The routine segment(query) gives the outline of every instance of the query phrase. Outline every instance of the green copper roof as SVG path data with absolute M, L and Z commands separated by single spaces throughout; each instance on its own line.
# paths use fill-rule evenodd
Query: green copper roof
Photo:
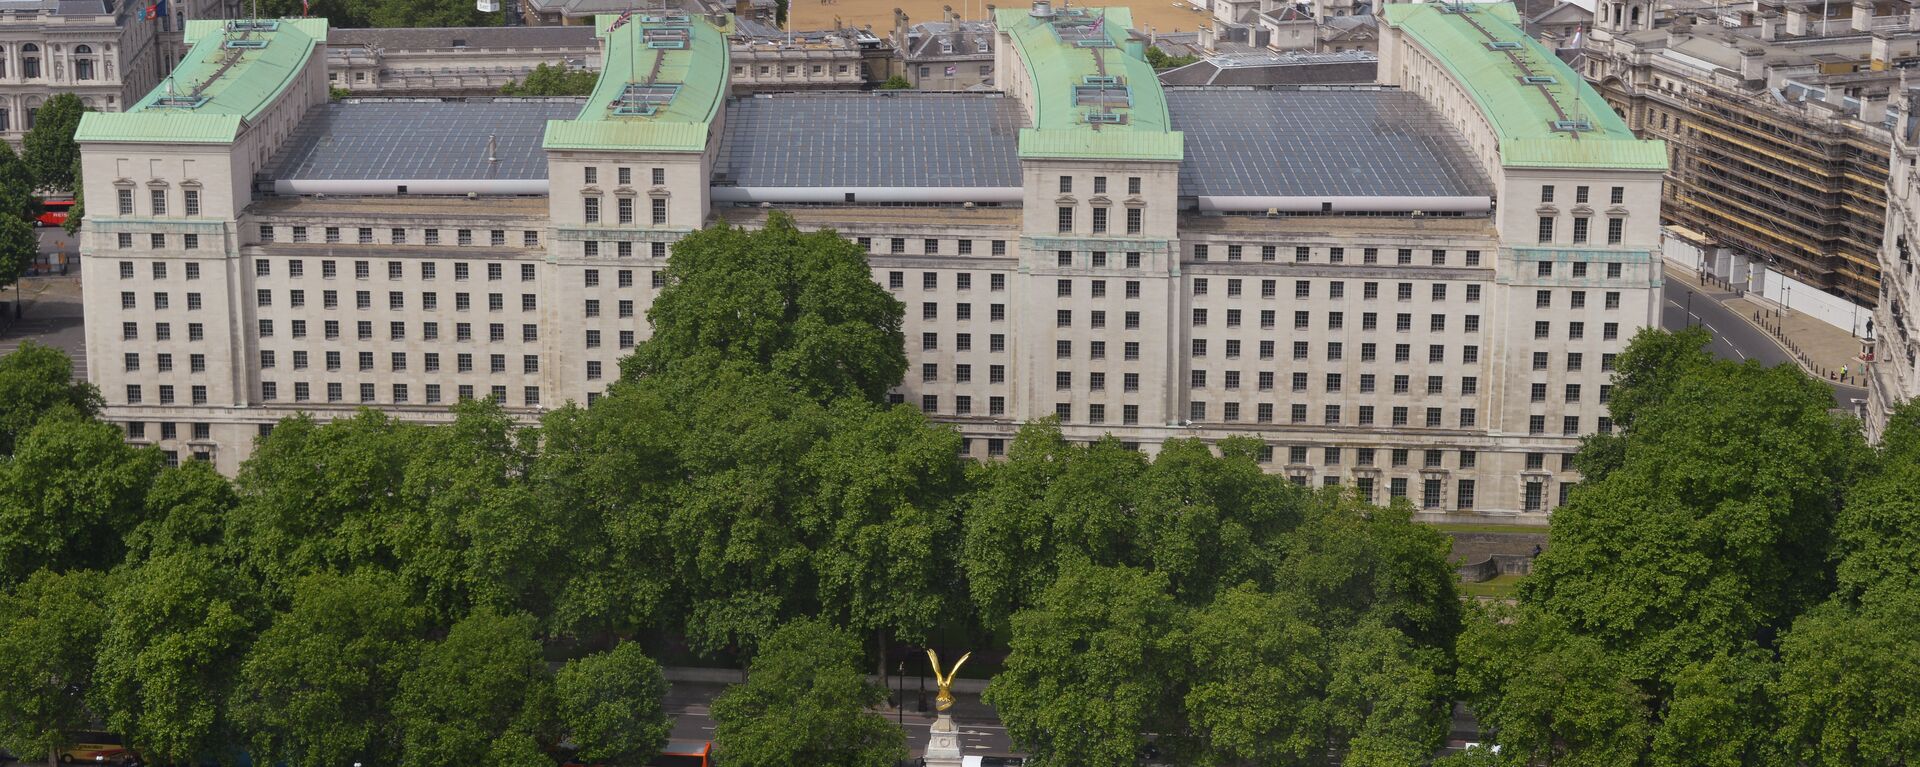
M 1520 29 L 1518 13 L 1511 3 L 1459 4 L 1424 2 L 1391 4 L 1386 7 L 1386 22 L 1417 42 L 1445 66 L 1456 80 L 1465 86 L 1497 133 L 1502 164 L 1509 167 L 1593 167 L 1663 170 L 1668 166 L 1664 142 L 1638 140 L 1602 97 L 1558 57 Z M 1589 129 L 1574 131 L 1556 129 L 1556 123 L 1584 122 Z
M 272 104 L 299 75 L 320 40 L 327 38 L 327 20 L 318 18 L 265 20 L 189 20 L 184 37 L 193 47 L 163 83 L 123 113 L 88 112 L 83 118 L 75 138 L 79 141 L 214 143 L 233 142 L 241 128 Z
M 698 15 L 636 12 L 615 29 L 616 15 L 596 16 L 597 33 L 605 39 L 605 63 L 597 85 L 577 119 L 548 121 L 543 145 L 547 149 L 594 149 L 703 152 L 711 125 L 725 99 L 729 61 L 728 42 L 723 32 Z
M 994 19 L 997 28 L 1008 34 L 1025 68 L 1034 92 L 1033 128 L 1021 129 L 1018 149 L 1022 158 L 1182 160 L 1183 134 L 1172 130 L 1166 102 L 1156 75 L 1136 45 L 1127 43 L 1132 14 L 1126 7 L 1060 9 L 1052 18 L 1036 18 L 1024 9 L 996 9 Z

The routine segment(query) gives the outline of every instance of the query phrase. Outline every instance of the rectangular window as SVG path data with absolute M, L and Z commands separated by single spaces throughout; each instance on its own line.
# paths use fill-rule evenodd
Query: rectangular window
M 1554 241 L 1555 217 L 1543 216 L 1538 218 L 1538 224 L 1537 241 L 1540 243 L 1550 243 Z
M 1067 206 L 1060 206 L 1057 210 L 1057 231 L 1060 233 L 1072 233 L 1074 224 L 1074 208 Z

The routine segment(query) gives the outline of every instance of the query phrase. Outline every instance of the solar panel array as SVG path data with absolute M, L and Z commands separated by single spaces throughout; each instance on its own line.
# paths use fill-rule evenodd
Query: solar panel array
M 547 178 L 547 163 L 542 141 L 548 119 L 572 119 L 582 110 L 579 101 L 545 101 L 329 103 L 309 113 L 272 163 L 267 175 L 273 180 L 453 180 L 476 179 L 521 180 Z M 495 162 L 488 162 L 488 136 L 493 136 Z
M 727 106 L 719 169 L 727 175 L 715 182 L 746 187 L 1020 187 L 1017 137 L 1027 120 L 1016 99 L 978 94 L 899 94 L 816 93 L 789 94 L 733 99 Z
M 1289 90 L 1167 89 L 1166 93 L 1174 130 L 1184 131 L 1186 159 L 1180 170 L 1181 196 L 1491 196 L 1493 189 L 1454 128 L 1412 92 L 1386 90 L 1320 91 Z

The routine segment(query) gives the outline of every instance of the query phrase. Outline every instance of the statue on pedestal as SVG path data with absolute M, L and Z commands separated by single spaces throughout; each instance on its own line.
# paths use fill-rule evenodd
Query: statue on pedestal
M 964 654 L 943 676 L 937 654 L 929 648 L 928 655 L 937 687 L 936 708 L 939 713 L 930 730 L 930 739 L 925 755 L 925 767 L 960 767 L 962 760 L 957 729 L 947 711 L 954 705 L 951 686 L 959 668 L 970 658 L 970 653 Z

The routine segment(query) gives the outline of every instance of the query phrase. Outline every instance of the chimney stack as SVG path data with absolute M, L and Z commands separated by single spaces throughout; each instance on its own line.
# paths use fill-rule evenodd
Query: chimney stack
M 1808 8 L 1804 3 L 1796 2 L 1788 6 L 1786 13 L 1786 34 L 1795 37 L 1805 37 L 1808 32 Z
M 1764 56 L 1764 50 L 1759 48 L 1747 48 L 1740 51 L 1740 72 L 1742 79 L 1750 82 L 1762 79 L 1765 75 Z
M 1856 0 L 1852 6 L 1851 29 L 1856 32 L 1871 32 L 1874 9 L 1872 4 L 1863 0 Z
M 1777 11 L 1768 10 L 1760 14 L 1759 20 L 1760 36 L 1763 41 L 1774 41 L 1778 39 L 1782 19 Z
M 1889 68 L 1891 59 L 1891 37 L 1886 31 L 1875 31 L 1871 38 L 1871 62 L 1870 67 L 1872 71 L 1884 71 Z
M 1871 125 L 1878 125 L 1886 119 L 1889 93 L 1863 93 L 1860 102 L 1859 119 L 1864 123 Z

